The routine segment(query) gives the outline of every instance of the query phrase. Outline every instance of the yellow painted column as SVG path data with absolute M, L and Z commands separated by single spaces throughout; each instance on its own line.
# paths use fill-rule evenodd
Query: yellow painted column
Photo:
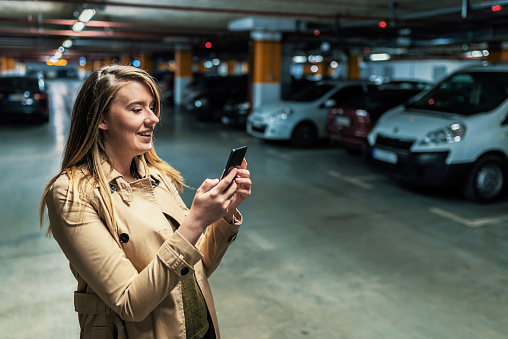
M 139 68 L 144 70 L 150 74 L 152 74 L 154 71 L 154 65 L 153 58 L 150 56 L 144 55 L 140 55 L 140 59 L 139 57 L 140 63 L 141 63 Z
M 489 50 L 489 54 L 486 60 L 490 63 L 508 62 L 508 49 L 504 49 L 500 48 L 498 49 L 497 48 Z
M 175 51 L 175 78 L 174 91 L 175 95 L 174 97 L 175 105 L 181 105 L 185 93 L 184 93 L 187 86 L 192 80 L 193 52 L 189 49 L 180 48 Z
M 237 63 L 235 61 L 231 60 L 230 60 L 228 61 L 227 62 L 227 74 L 230 75 L 235 75 L 236 73 Z
M 263 106 L 265 103 L 280 100 L 281 84 L 281 34 L 277 32 L 252 32 L 251 35 L 254 41 L 253 62 L 253 93 L 252 97 L 253 105 L 253 109 L 256 110 Z
M 17 63 L 15 59 L 3 56 L 1 57 L 0 58 L 0 73 L 3 74 L 14 74 L 16 70 L 16 65 Z
M 361 56 L 356 54 L 351 54 L 348 59 L 348 79 L 352 80 L 356 79 L 360 79 L 361 74 L 360 73 L 360 66 Z

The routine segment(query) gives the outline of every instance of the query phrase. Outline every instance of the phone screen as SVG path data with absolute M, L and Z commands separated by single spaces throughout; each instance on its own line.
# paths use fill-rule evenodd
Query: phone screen
M 235 148 L 231 150 L 229 157 L 222 176 L 221 177 L 221 181 L 229 172 L 233 168 L 241 166 L 242 163 L 247 150 L 247 146 L 243 146 L 241 147 Z

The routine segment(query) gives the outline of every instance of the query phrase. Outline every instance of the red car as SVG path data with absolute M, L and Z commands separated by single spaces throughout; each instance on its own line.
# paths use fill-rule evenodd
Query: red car
M 370 90 L 366 93 L 359 95 L 353 96 L 342 103 L 340 107 L 331 108 L 328 113 L 326 127 L 327 133 L 331 141 L 339 143 L 349 151 L 353 151 L 360 152 L 364 141 L 376 122 L 384 112 L 398 105 L 402 104 L 420 92 L 420 89 L 395 89 L 389 88 L 385 89 L 381 89 Z

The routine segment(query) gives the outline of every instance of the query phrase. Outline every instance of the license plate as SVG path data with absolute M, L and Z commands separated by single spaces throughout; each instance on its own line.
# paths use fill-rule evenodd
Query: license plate
M 8 101 L 23 101 L 25 98 L 24 94 L 20 93 L 13 93 L 8 96 Z
M 397 153 L 392 152 L 383 150 L 381 149 L 373 149 L 372 152 L 372 156 L 374 159 L 393 164 L 397 164 L 398 158 Z
M 348 117 L 340 116 L 336 116 L 335 119 L 335 123 L 339 125 L 346 126 L 350 126 L 351 124 L 351 122 L 349 118 Z

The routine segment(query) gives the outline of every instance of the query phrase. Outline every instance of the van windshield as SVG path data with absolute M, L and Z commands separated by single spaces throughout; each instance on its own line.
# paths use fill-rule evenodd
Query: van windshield
M 508 96 L 508 73 L 498 72 L 461 72 L 452 75 L 438 84 L 438 85 L 417 100 L 409 103 L 406 107 L 410 108 L 453 113 L 464 115 L 469 115 L 492 110 L 502 103 Z

